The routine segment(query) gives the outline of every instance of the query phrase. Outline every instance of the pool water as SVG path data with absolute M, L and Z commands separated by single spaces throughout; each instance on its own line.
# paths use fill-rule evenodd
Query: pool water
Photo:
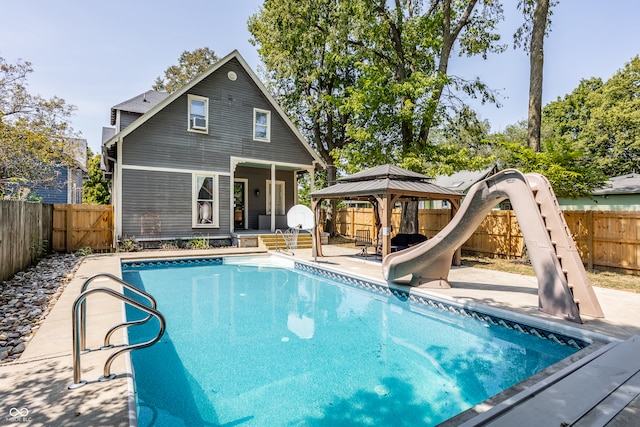
M 134 370 L 139 426 L 246 426 L 435 425 L 506 389 L 577 351 L 575 347 L 409 300 L 401 294 L 382 293 L 296 269 L 213 261 L 192 266 L 123 266 L 123 279 L 153 294 L 168 324 L 161 343 L 130 353 Z M 147 341 L 158 329 L 151 321 L 144 327 L 129 328 L 129 341 Z M 145 317 L 139 311 L 129 309 L 128 319 Z

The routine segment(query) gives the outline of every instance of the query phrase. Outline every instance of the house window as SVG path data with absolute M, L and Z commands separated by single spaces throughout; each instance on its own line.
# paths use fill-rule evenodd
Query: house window
M 254 109 L 254 130 L 253 139 L 256 140 L 270 142 L 270 118 L 271 112 L 267 110 Z
M 200 228 L 210 228 L 219 226 L 218 210 L 218 181 L 216 175 L 200 175 L 194 174 L 193 183 L 193 198 L 194 202 L 193 209 L 193 227 Z
M 203 133 L 208 133 L 208 98 L 194 95 L 188 95 L 188 130 Z
M 275 181 L 275 215 L 285 215 L 285 185 L 284 181 Z M 266 201 L 267 215 L 271 215 L 271 180 L 267 180 L 266 191 Z

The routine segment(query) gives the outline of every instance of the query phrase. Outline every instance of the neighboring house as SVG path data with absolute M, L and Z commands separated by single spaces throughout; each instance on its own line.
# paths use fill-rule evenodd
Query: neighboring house
M 450 175 L 440 175 L 434 178 L 432 183 L 441 187 L 462 192 L 466 194 L 470 187 L 476 183 L 487 178 L 492 175 L 498 172 L 498 168 L 495 165 L 479 171 L 460 171 Z M 427 207 L 434 209 L 448 208 L 450 207 L 446 201 L 433 200 L 429 202 L 430 206 Z
M 47 185 L 33 185 L 30 189 L 29 196 L 38 198 L 42 203 L 57 204 L 82 204 L 82 188 L 83 182 L 87 175 L 87 143 L 86 139 L 72 139 L 69 143 L 69 150 L 74 159 L 73 166 L 58 166 L 55 170 L 59 173 L 55 181 Z
M 562 210 L 610 210 L 614 211 L 619 210 L 640 210 L 640 174 L 633 173 L 629 174 L 610 178 L 603 188 L 594 191 L 591 197 L 580 197 L 575 199 L 557 198 Z
M 276 228 L 286 228 L 286 211 L 297 203 L 297 178 L 299 173 L 311 173 L 324 164 L 269 93 L 238 52 L 234 51 L 172 95 L 151 91 L 117 105 L 112 109 L 111 122 L 115 130 L 104 130 L 103 158 L 106 170 L 113 180 L 112 201 L 115 212 L 115 233 L 118 238 L 134 237 L 139 241 L 185 239 L 197 237 L 226 240 L 234 239 L 237 231 L 261 229 L 274 232 Z

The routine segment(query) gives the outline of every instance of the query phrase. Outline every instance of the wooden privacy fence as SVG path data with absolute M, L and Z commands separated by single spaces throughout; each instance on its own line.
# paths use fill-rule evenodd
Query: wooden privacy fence
M 640 274 L 640 211 L 563 211 L 570 232 L 575 240 L 577 249 L 585 265 L 590 269 L 613 269 L 634 274 Z M 471 237 L 462 246 L 463 250 L 491 257 L 517 259 L 521 257 L 524 246 L 524 240 L 514 212 L 505 210 L 493 210 L 482 222 Z M 370 229 L 370 235 L 375 236 L 375 222 L 372 208 L 348 208 L 338 210 L 335 222 L 335 229 L 337 233 L 348 236 L 355 236 L 355 230 Z M 431 238 L 447 225 L 450 220 L 450 210 L 446 209 L 419 210 L 419 233 Z M 393 236 L 399 229 L 401 211 L 397 209 L 392 212 Z
M 41 254 L 48 252 L 51 247 L 52 232 L 52 205 L 37 203 L 8 200 L 0 200 L 0 281 L 5 280 L 32 264 Z
M 71 252 L 85 248 L 90 248 L 94 251 L 110 251 L 113 244 L 114 221 L 113 212 L 113 207 L 109 205 L 77 205 L 53 204 L 53 241 L 52 250 L 62 252 Z

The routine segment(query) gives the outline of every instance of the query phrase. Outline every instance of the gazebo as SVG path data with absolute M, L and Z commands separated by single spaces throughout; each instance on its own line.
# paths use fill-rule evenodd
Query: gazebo
M 445 188 L 429 182 L 429 178 L 424 175 L 404 169 L 394 165 L 386 164 L 367 169 L 352 175 L 338 179 L 335 185 L 311 193 L 312 201 L 312 208 L 317 224 L 320 219 L 321 201 L 334 199 L 369 202 L 374 206 L 374 212 L 376 216 L 376 233 L 382 237 L 382 256 L 391 253 L 391 213 L 396 202 L 427 200 L 446 200 L 452 205 L 451 219 L 455 214 L 460 206 L 463 193 Z M 323 256 L 319 235 L 319 230 L 316 226 L 317 256 Z M 460 265 L 460 249 L 454 257 L 454 265 Z

